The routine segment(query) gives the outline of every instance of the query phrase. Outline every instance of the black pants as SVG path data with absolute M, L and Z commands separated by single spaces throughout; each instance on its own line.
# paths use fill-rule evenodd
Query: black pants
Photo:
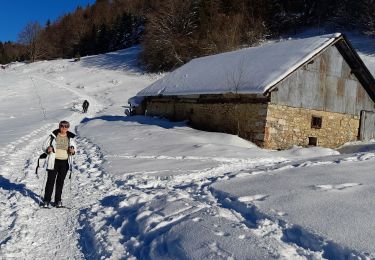
M 45 192 L 44 201 L 49 202 L 51 201 L 51 198 L 55 183 L 56 181 L 55 197 L 55 201 L 56 203 L 60 201 L 61 201 L 61 196 L 66 175 L 69 168 L 68 160 L 60 160 L 56 159 L 55 162 L 54 170 L 48 170 L 48 174 L 47 181 L 45 189 Z

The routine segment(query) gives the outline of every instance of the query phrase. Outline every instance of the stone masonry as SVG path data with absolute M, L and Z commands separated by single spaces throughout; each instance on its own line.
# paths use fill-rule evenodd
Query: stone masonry
M 259 103 L 244 103 L 240 104 L 228 103 L 211 103 L 207 104 L 203 103 L 185 102 L 163 102 L 151 101 L 147 103 L 147 110 L 146 114 L 152 116 L 161 116 L 175 121 L 188 120 L 190 125 L 198 129 L 219 132 L 234 134 L 251 141 L 263 147 L 264 133 L 266 123 L 265 121 L 267 113 L 267 104 Z
M 246 104 L 224 103 L 206 104 L 191 102 L 176 102 L 166 99 L 163 101 L 148 101 L 146 115 L 164 117 L 174 121 L 188 120 L 190 125 L 198 129 L 210 131 L 221 132 L 237 135 L 253 142 L 259 146 L 269 149 L 287 149 L 294 145 L 303 146 L 305 147 L 309 145 L 309 137 L 317 138 L 317 145 L 331 148 L 335 148 L 347 142 L 357 140 L 360 119 L 359 116 L 300 108 L 295 108 L 287 106 L 263 103 Z M 322 118 L 322 125 L 320 129 L 311 128 L 311 122 L 313 116 Z
M 333 148 L 335 148 L 347 142 L 357 140 L 359 127 L 360 117 L 358 116 L 340 113 L 336 113 L 285 106 L 269 104 L 268 106 L 267 121 L 265 129 L 265 134 L 264 147 L 270 149 L 285 149 L 290 147 L 293 145 L 308 146 L 309 142 L 309 137 L 316 137 L 318 146 Z M 322 117 L 322 125 L 320 129 L 315 129 L 311 127 L 312 116 Z

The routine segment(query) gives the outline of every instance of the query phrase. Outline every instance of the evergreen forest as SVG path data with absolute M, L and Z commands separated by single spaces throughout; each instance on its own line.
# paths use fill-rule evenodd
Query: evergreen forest
M 82 56 L 105 53 L 141 44 L 140 64 L 149 72 L 170 71 L 194 58 L 229 51 L 248 46 L 253 46 L 266 39 L 284 34 L 293 34 L 305 28 L 327 28 L 333 31 L 355 30 L 368 34 L 375 34 L 375 0 L 221 0 L 97 0 L 94 4 L 83 7 L 77 7 L 75 11 L 41 25 L 37 22 L 31 20 L 20 33 L 18 42 L 0 42 L 0 65 L 15 61 L 26 61 L 47 60 L 59 58 L 74 58 L 78 59 Z

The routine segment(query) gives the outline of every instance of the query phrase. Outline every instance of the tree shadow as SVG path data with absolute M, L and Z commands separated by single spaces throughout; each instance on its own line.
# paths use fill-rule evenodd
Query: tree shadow
M 26 185 L 22 184 L 18 184 L 10 182 L 9 180 L 0 175 L 0 188 L 4 189 L 2 190 L 15 191 L 20 193 L 24 196 L 32 198 L 35 202 L 39 203 L 40 201 L 40 197 L 34 192 L 27 188 L 26 189 Z
M 169 129 L 177 127 L 182 127 L 187 126 L 187 121 L 173 122 L 166 119 L 152 117 L 144 116 L 120 116 L 105 115 L 101 116 L 92 118 L 85 118 L 80 122 L 82 123 L 86 123 L 95 120 L 101 120 L 111 122 L 115 121 L 119 121 L 135 123 L 146 125 L 153 125 L 161 127 L 167 129 Z
M 126 49 L 104 54 L 90 56 L 81 58 L 81 65 L 86 67 L 95 68 L 107 69 L 112 70 L 124 70 L 135 73 L 144 73 L 144 71 L 140 68 L 138 60 L 138 55 L 140 52 L 141 46 L 134 46 Z

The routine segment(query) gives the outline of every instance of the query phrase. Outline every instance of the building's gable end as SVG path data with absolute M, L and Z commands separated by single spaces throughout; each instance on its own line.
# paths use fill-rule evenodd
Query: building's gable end
M 298 108 L 302 108 L 341 113 L 346 113 L 358 116 L 361 110 L 374 110 L 374 103 L 369 95 L 353 72 L 350 66 L 341 54 L 335 44 L 328 47 L 322 52 L 306 63 L 276 85 L 271 93 L 271 103 L 280 105 L 284 105 Z
M 350 43 L 346 38 L 344 34 L 341 40 L 337 41 L 335 45 L 341 54 L 350 66 L 352 73 L 356 75 L 357 78 L 373 101 L 375 103 L 375 79 L 359 56 Z

